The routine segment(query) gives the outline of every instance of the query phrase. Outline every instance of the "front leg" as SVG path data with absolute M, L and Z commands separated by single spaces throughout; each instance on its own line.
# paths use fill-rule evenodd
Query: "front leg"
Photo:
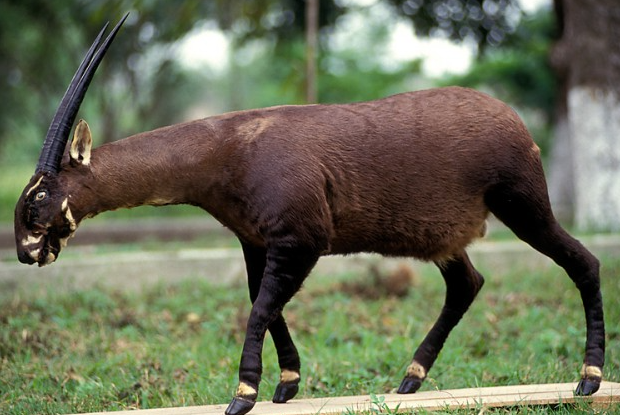
M 299 355 L 288 330 L 284 317 L 280 313 L 268 328 L 270 332 L 277 352 L 279 364 L 281 370 L 280 381 L 272 399 L 274 403 L 284 403 L 293 398 L 298 393 L 298 385 L 300 381 L 300 362 Z M 255 302 L 260 291 L 260 287 L 266 266 L 266 260 L 267 252 L 266 248 L 253 246 L 241 241 L 247 273 L 249 293 L 252 304 Z
M 249 317 L 244 345 L 239 370 L 239 386 L 235 396 L 226 410 L 226 415 L 243 415 L 250 411 L 255 404 L 262 372 L 262 351 L 264 338 L 267 330 L 281 315 L 283 307 L 299 289 L 312 268 L 317 262 L 319 254 L 311 250 L 297 247 L 274 247 L 267 250 L 265 271 L 260 285 L 260 289 L 253 306 Z

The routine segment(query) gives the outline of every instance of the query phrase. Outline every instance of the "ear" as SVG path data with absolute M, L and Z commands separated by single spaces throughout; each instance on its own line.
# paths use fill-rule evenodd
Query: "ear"
M 76 126 L 72 142 L 71 143 L 69 153 L 70 161 L 73 166 L 82 165 L 89 165 L 90 161 L 92 142 L 91 132 L 89 126 L 84 120 L 80 120 Z

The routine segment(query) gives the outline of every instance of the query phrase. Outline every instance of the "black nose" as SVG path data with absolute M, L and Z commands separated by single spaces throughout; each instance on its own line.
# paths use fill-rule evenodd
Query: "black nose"
M 29 255 L 27 251 L 23 250 L 18 250 L 17 257 L 18 255 L 18 260 L 22 263 L 31 265 L 35 263 L 36 261 Z

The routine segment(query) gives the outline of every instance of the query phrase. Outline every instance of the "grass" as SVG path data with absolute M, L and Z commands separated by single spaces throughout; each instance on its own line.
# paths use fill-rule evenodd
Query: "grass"
M 250 307 L 245 286 L 217 287 L 198 279 L 180 285 L 149 287 L 138 293 L 103 288 L 69 293 L 49 292 L 0 293 L 0 414 L 42 413 L 70 413 L 209 404 L 229 402 L 237 383 L 237 366 Z M 450 338 L 421 390 L 516 384 L 577 381 L 586 329 L 579 295 L 567 277 L 557 268 L 531 273 L 520 272 L 516 269 L 501 274 L 482 269 L 488 280 L 479 298 Z M 443 302 L 444 286 L 436 271 L 424 271 L 406 297 L 369 299 L 359 296 L 368 290 L 351 289 L 352 275 L 312 278 L 284 311 L 302 357 L 301 397 L 374 394 L 376 404 L 370 413 L 382 413 L 381 396 L 398 386 L 415 347 L 433 322 Z M 620 382 L 620 303 L 616 301 L 620 292 L 620 259 L 605 258 L 601 276 L 606 303 L 607 347 L 605 378 Z M 259 400 L 270 400 L 280 373 L 272 342 L 267 338 L 264 354 L 264 371 Z M 572 406 L 520 408 L 485 411 L 520 413 L 566 413 L 589 409 Z M 362 284 L 376 284 L 372 278 L 361 277 Z M 608 409 L 620 413 L 620 405 Z

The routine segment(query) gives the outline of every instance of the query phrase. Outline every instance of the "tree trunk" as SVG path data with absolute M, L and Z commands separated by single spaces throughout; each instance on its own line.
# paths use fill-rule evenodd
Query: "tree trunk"
M 549 194 L 554 213 L 559 220 L 563 222 L 572 222 L 574 217 L 575 209 L 574 205 L 575 201 L 573 155 L 572 145 L 569 132 L 569 125 L 567 112 L 558 115 L 554 122 L 553 133 L 553 140 L 551 150 L 549 157 L 549 170 L 548 174 Z
M 581 230 L 620 230 L 620 147 L 618 137 L 620 130 L 620 41 L 620 3 L 616 0 L 556 0 L 556 6 L 563 34 L 553 51 L 552 59 L 567 87 L 566 102 L 570 148 L 573 155 L 571 163 L 574 175 L 574 213 L 575 225 Z
M 306 0 L 306 86 L 306 103 L 311 104 L 316 103 L 318 98 L 317 87 L 317 60 L 318 38 L 318 28 L 319 0 Z
M 559 219 L 563 222 L 572 222 L 574 218 L 575 207 L 574 170 L 573 152 L 569 126 L 567 102 L 567 87 L 566 73 L 557 68 L 556 77 L 559 85 L 554 117 L 553 138 L 550 156 L 548 180 L 549 184 L 549 194 L 555 215 Z M 552 55 L 552 64 L 554 63 Z

